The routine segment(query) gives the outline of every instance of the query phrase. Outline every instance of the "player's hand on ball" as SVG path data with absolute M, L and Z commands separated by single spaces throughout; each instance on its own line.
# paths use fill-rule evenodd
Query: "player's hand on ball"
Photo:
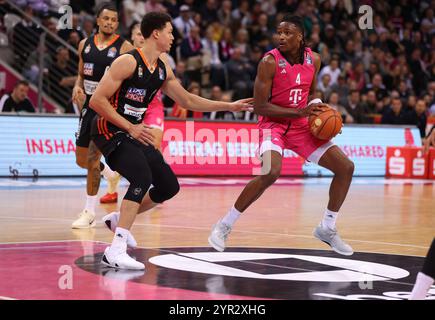
M 330 106 L 324 103 L 314 103 L 302 109 L 300 109 L 300 113 L 301 117 L 307 117 L 311 115 L 317 115 L 322 112 L 329 108 L 331 108 Z

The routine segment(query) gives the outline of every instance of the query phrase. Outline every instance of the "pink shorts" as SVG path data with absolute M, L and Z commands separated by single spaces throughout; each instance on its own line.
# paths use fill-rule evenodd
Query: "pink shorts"
M 291 123 L 287 122 L 272 122 L 263 120 L 258 123 L 258 127 L 260 130 L 260 145 L 259 152 L 260 156 L 267 151 L 274 151 L 278 152 L 282 155 L 284 149 L 290 149 L 308 161 L 318 164 L 319 160 L 328 149 L 334 145 L 331 141 L 320 140 L 311 134 L 308 123 L 308 119 L 304 118 L 305 119 L 292 120 Z
M 163 105 L 162 101 L 161 92 L 159 91 L 148 106 L 148 108 L 146 111 L 143 123 L 154 128 L 160 129 L 162 132 L 164 129 L 164 116 Z

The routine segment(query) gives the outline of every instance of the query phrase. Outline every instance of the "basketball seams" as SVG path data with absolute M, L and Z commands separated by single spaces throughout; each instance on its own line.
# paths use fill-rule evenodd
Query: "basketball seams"
M 319 136 L 321 136 L 321 132 L 324 128 L 324 127 L 329 120 L 330 118 L 334 118 L 336 117 L 335 113 L 333 111 L 333 115 L 330 116 L 323 121 L 323 126 L 322 124 L 321 130 L 320 128 L 317 134 Z M 334 120 L 334 132 L 335 130 L 335 119 Z

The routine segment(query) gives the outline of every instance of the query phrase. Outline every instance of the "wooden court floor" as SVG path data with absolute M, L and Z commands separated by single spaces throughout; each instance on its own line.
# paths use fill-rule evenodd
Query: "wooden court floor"
M 414 275 L 421 266 L 424 257 L 435 234 L 435 187 L 432 182 L 423 184 L 391 183 L 368 183 L 354 183 L 342 208 L 337 225 L 341 236 L 360 254 L 385 254 L 419 258 L 418 262 L 410 262 Z M 5 250 L 17 249 L 19 244 L 44 243 L 83 243 L 84 251 L 76 256 L 78 262 L 81 256 L 95 255 L 94 264 L 98 265 L 97 256 L 112 239 L 113 235 L 101 223 L 100 218 L 107 213 L 117 209 L 117 205 L 99 205 L 97 209 L 98 224 L 95 228 L 83 230 L 71 230 L 70 225 L 84 206 L 85 187 L 63 185 L 56 187 L 34 186 L 30 188 L 0 187 L 0 242 Z M 256 252 L 277 252 L 281 250 L 312 250 L 316 253 L 320 252 L 332 258 L 346 258 L 332 252 L 327 245 L 314 238 L 311 233 L 321 219 L 328 197 L 329 181 L 325 178 L 318 183 L 283 183 L 272 186 L 239 220 L 229 238 L 228 247 L 243 250 L 250 248 Z M 229 208 L 243 188 L 243 180 L 233 184 L 197 185 L 183 182 L 180 193 L 173 199 L 144 214 L 138 216 L 132 231 L 140 247 L 144 248 L 171 252 L 172 248 L 196 251 L 200 248 L 210 252 L 207 240 L 211 227 Z M 269 298 L 266 293 L 235 292 L 236 295 L 257 298 Z M 125 184 L 120 190 L 120 200 L 126 189 Z M 409 278 L 407 282 L 408 287 L 413 280 Z M 311 298 L 306 294 L 299 298 Z M 197 298 L 189 295 L 182 298 Z M 92 249 L 85 250 L 91 243 Z M 230 295 L 216 298 L 230 298 Z M 90 272 L 100 272 L 88 268 Z M 0 284 L 0 297 L 3 288 Z M 194 288 L 192 292 L 202 291 Z M 100 195 L 105 192 L 103 186 Z M 36 292 L 33 298 L 39 298 Z M 233 294 L 230 289 L 226 294 Z M 81 298 L 77 295 L 72 298 Z

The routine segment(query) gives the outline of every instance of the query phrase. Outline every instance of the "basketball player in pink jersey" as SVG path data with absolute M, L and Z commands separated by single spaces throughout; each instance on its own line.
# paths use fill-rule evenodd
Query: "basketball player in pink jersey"
M 278 26 L 277 32 L 279 36 L 279 47 L 267 52 L 259 64 L 254 90 L 254 110 L 259 116 L 258 126 L 260 130 L 260 153 L 263 163 L 263 175 L 258 176 L 248 183 L 229 212 L 215 224 L 208 239 L 211 246 L 219 251 L 224 251 L 227 238 L 235 222 L 246 209 L 263 194 L 266 189 L 273 184 L 280 175 L 283 150 L 290 149 L 309 161 L 315 163 L 332 171 L 334 175 L 329 192 L 329 201 L 321 223 L 314 230 L 315 237 L 331 246 L 333 250 L 340 254 L 347 255 L 353 255 L 353 249 L 341 239 L 337 232 L 335 225 L 339 210 L 346 197 L 353 175 L 354 165 L 340 149 L 330 141 L 319 140 L 311 134 L 308 122 L 308 116 L 321 110 L 328 106 L 322 103 L 320 99 L 311 100 L 316 90 L 317 76 L 321 63 L 320 56 L 305 45 L 303 23 L 301 17 L 286 15 Z

